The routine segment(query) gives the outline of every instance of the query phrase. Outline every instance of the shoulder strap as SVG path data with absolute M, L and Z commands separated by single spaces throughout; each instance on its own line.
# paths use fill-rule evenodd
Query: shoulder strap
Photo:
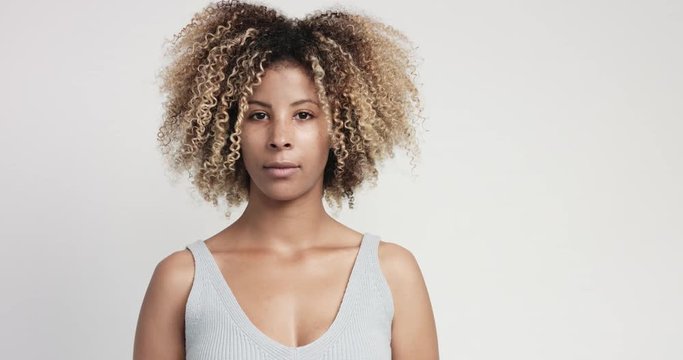
M 363 262 L 362 266 L 368 268 L 372 271 L 374 271 L 375 265 L 378 261 L 378 248 L 380 239 L 377 235 L 367 232 L 366 231 L 363 241 L 359 255 L 361 258 L 357 259 Z
M 380 236 L 374 234 L 370 234 L 367 238 L 368 244 L 366 244 L 367 251 L 366 254 L 367 258 L 366 259 L 369 270 L 369 278 L 372 285 L 378 292 L 380 299 L 379 301 L 385 310 L 385 312 L 389 319 L 393 318 L 394 306 L 392 293 L 380 264 L 379 257 Z
M 195 272 L 195 281 L 198 278 L 205 278 L 207 274 L 207 270 L 209 263 L 211 254 L 207 252 L 206 246 L 202 242 L 203 240 L 199 239 L 185 246 L 192 254 L 194 260 Z

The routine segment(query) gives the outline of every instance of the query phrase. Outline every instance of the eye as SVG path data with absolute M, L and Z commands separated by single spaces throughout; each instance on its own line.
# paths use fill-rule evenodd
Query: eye
M 266 117 L 267 116 L 266 113 L 262 112 L 255 112 L 251 114 L 249 118 L 251 119 L 260 120 L 264 120 Z
M 296 114 L 298 119 L 303 120 L 307 120 L 313 118 L 313 115 L 310 113 L 305 111 L 301 111 Z

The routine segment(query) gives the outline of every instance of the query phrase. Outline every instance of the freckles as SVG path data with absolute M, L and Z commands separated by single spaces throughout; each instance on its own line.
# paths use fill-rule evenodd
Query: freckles
M 330 135 L 326 131 L 320 130 L 321 131 L 317 131 L 315 135 L 315 142 L 321 146 L 325 146 L 328 143 Z
M 299 128 L 298 135 L 303 139 L 316 139 L 316 140 L 327 135 L 326 131 L 318 126 L 307 126 L 305 127 Z

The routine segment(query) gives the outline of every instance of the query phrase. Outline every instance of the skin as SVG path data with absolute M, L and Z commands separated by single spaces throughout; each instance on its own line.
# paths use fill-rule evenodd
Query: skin
M 250 106 L 242 126 L 242 156 L 251 180 L 248 204 L 242 215 L 234 223 L 205 241 L 242 308 L 256 327 L 273 340 L 292 347 L 305 345 L 319 338 L 334 320 L 363 234 L 340 223 L 327 214 L 323 206 L 323 172 L 330 144 L 328 133 L 329 122 L 319 106 L 314 84 L 308 75 L 296 64 L 282 62 L 269 67 L 250 99 Z M 184 309 L 192 284 L 194 272 L 193 258 L 189 250 L 184 249 L 171 254 L 159 262 L 153 273 L 140 310 L 135 337 L 133 360 L 184 359 Z M 418 263 L 410 251 L 393 242 L 380 241 L 378 252 L 380 266 L 392 292 L 395 310 L 392 326 L 392 359 L 422 359 L 431 360 L 439 358 L 435 323 L 429 295 Z M 289 160 L 300 166 L 296 173 L 284 179 L 271 177 L 263 167 L 265 163 L 275 160 Z

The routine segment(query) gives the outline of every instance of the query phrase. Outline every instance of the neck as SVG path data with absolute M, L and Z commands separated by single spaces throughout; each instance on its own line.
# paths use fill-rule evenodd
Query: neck
M 326 211 L 323 205 L 321 191 L 311 191 L 296 199 L 285 201 L 275 200 L 264 195 L 257 190 L 250 192 L 248 204 L 243 213 L 232 226 L 241 234 L 240 238 L 248 239 L 249 244 L 244 243 L 240 245 L 245 246 L 293 251 L 307 248 L 321 243 L 324 234 L 338 223 Z

